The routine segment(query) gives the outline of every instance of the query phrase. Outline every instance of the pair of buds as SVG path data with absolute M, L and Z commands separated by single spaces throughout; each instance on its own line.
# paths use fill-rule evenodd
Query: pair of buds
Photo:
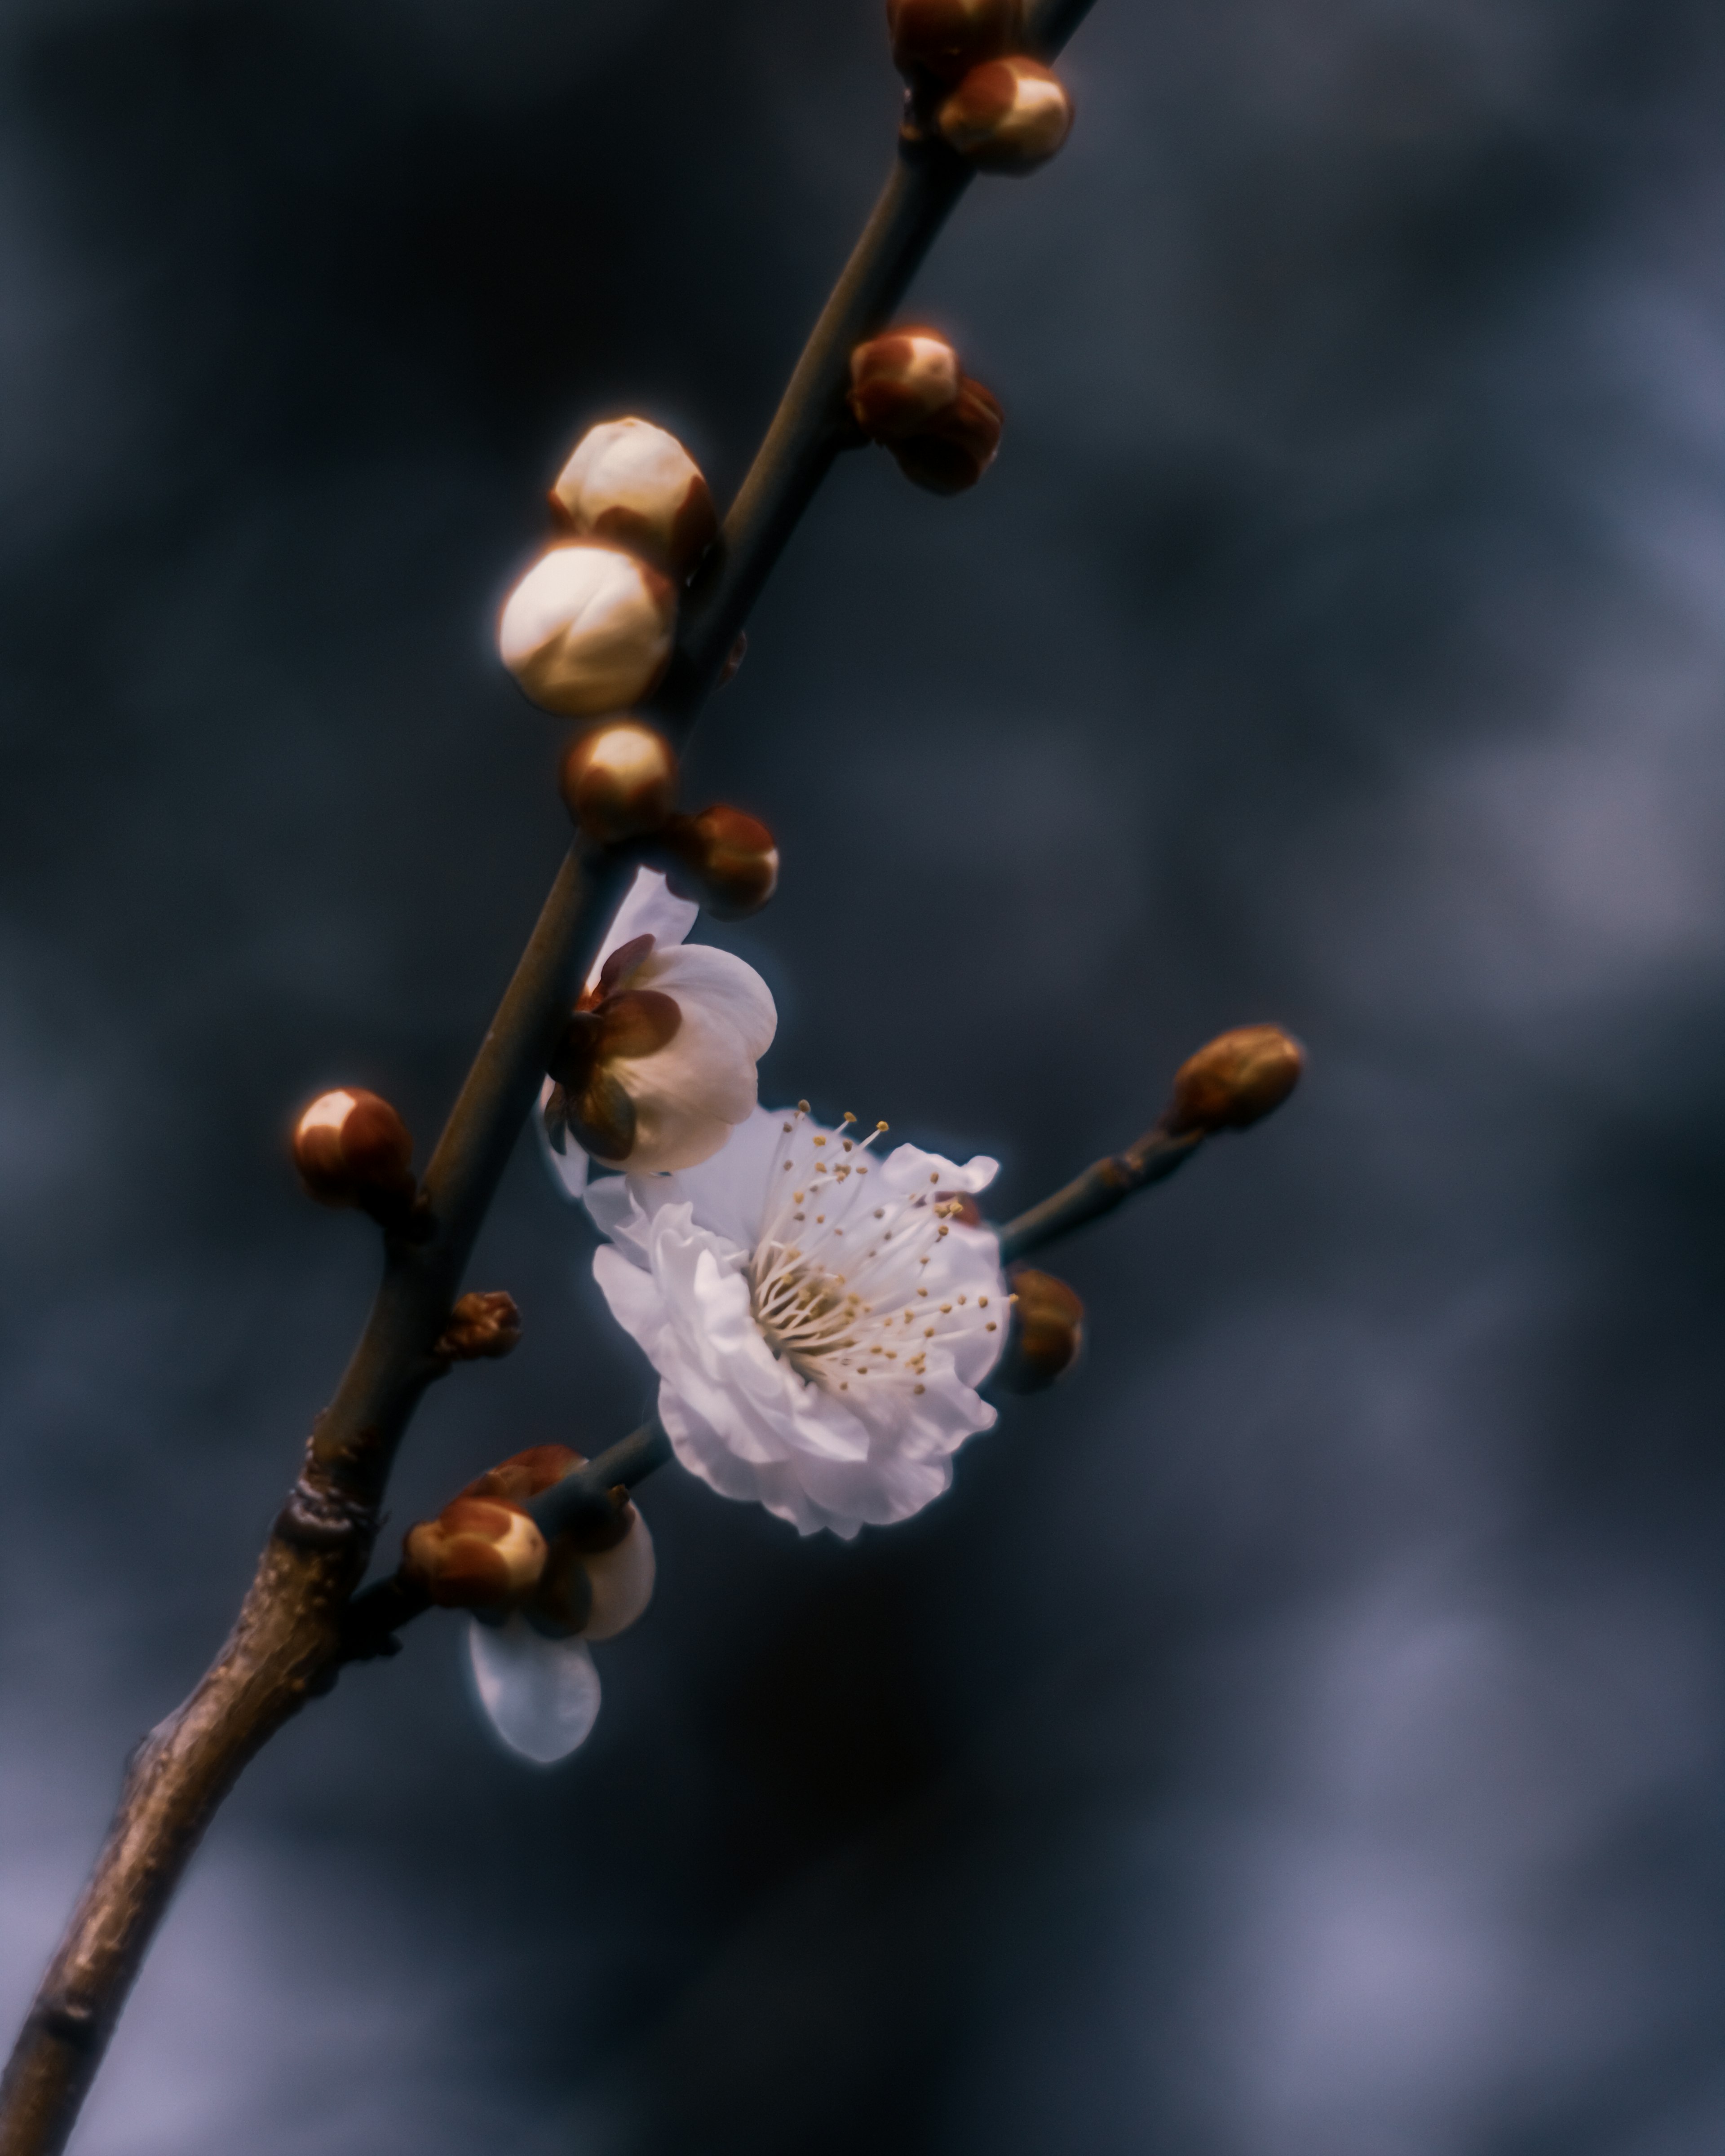
M 608 1515 L 559 1534 L 549 1543 L 525 1508 L 529 1502 L 584 1463 L 583 1455 L 563 1445 L 547 1444 L 519 1452 L 471 1482 L 432 1521 L 416 1523 L 405 1536 L 401 1572 L 439 1606 L 468 1609 L 483 1620 L 500 1620 L 517 1611 L 546 1638 L 609 1640 L 636 1621 L 651 1600 L 655 1570 L 651 1537 L 624 1487 L 613 1490 Z
M 1051 70 L 1023 53 L 1026 29 L 1024 0 L 886 0 L 894 64 L 908 78 L 919 122 L 926 113 L 941 138 L 982 171 L 1016 175 L 1031 171 L 1056 153 L 1070 131 L 1073 110 L 1066 90 Z
M 680 588 L 718 531 L 716 512 L 701 472 L 674 436 L 637 417 L 597 425 L 583 436 L 555 483 L 549 501 L 560 538 L 530 569 L 506 601 L 498 622 L 499 653 L 526 695 L 542 707 L 567 718 L 591 719 L 625 710 L 651 693 L 670 661 Z
M 865 436 L 889 449 L 907 478 L 930 491 L 947 495 L 973 487 L 997 454 L 1003 429 L 1002 408 L 988 389 L 963 372 L 956 350 L 934 330 L 907 326 L 894 330 L 857 346 L 851 354 L 849 409 Z
M 734 808 L 716 803 L 693 815 L 676 811 L 679 767 L 674 750 L 657 729 L 626 718 L 578 736 L 563 757 L 559 786 L 570 813 L 584 834 L 603 846 L 642 841 L 645 857 L 664 870 L 673 894 L 696 901 L 717 919 L 743 918 L 765 905 L 777 889 L 779 855 L 769 829 L 757 819 Z

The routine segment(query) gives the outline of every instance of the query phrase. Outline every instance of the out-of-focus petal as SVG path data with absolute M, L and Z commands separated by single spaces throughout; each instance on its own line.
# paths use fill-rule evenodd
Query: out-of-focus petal
M 468 1645 L 470 1669 L 481 1708 L 509 1748 L 536 1763 L 551 1764 L 576 1750 L 591 1732 L 599 1710 L 601 1693 L 598 1671 L 583 1639 L 547 1640 L 516 1614 L 500 1626 L 470 1623 Z
M 670 892 L 663 873 L 652 868 L 639 868 L 597 955 L 584 986 L 590 990 L 596 986 L 603 963 L 612 952 L 641 935 L 652 934 L 659 952 L 667 952 L 682 944 L 699 916 L 698 904 L 676 897 Z
M 627 1534 L 613 1548 L 586 1556 L 583 1560 L 593 1591 L 592 1609 L 583 1635 L 591 1640 L 606 1640 L 623 1632 L 642 1615 L 650 1602 L 657 1573 L 653 1543 L 644 1519 L 637 1512 Z

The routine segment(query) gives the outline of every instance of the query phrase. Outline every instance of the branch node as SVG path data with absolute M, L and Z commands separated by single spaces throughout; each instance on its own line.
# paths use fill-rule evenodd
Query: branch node
M 520 1310 L 507 1291 L 495 1291 L 465 1293 L 454 1304 L 432 1351 L 433 1359 L 445 1368 L 457 1361 L 501 1358 L 511 1353 L 521 1338 L 522 1323 Z
M 272 1532 L 276 1539 L 306 1548 L 330 1549 L 359 1542 L 368 1543 L 377 1532 L 381 1520 L 377 1506 L 330 1491 L 317 1489 L 302 1475 L 298 1480 L 275 1522 Z

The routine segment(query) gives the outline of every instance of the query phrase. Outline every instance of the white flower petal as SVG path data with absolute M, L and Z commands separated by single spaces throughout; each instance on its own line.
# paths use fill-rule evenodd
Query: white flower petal
M 518 1754 L 538 1763 L 551 1764 L 577 1749 L 591 1732 L 601 1705 L 599 1677 L 584 1640 L 546 1640 L 516 1614 L 497 1627 L 470 1621 L 468 1644 L 470 1670 L 481 1707 L 503 1742 Z
M 602 945 L 584 985 L 589 989 L 595 987 L 605 961 L 615 949 L 644 934 L 653 934 L 658 952 L 665 952 L 683 943 L 699 916 L 698 904 L 675 897 L 670 892 L 665 875 L 658 870 L 639 868 Z
M 723 1146 L 733 1125 L 747 1119 L 757 1104 L 756 1060 L 726 1018 L 710 1013 L 695 994 L 679 997 L 682 1020 L 669 1041 L 646 1056 L 616 1058 L 608 1067 L 630 1097 L 635 1113 L 635 1137 L 625 1161 L 605 1163 L 640 1177 L 691 1168 L 709 1158 Z
M 649 1604 L 657 1573 L 653 1542 L 644 1520 L 638 1512 L 625 1537 L 613 1548 L 585 1557 L 583 1561 L 593 1592 L 592 1609 L 582 1635 L 588 1640 L 603 1641 L 617 1635 L 637 1621 Z
M 695 1005 L 730 1022 L 751 1061 L 757 1061 L 772 1045 L 777 1025 L 776 1006 L 765 983 L 755 970 L 732 953 L 708 945 L 683 945 L 658 948 L 630 978 L 630 987 L 657 989 L 673 995 L 685 1010 Z
M 919 1192 L 925 1188 L 973 1194 L 988 1187 L 998 1173 L 999 1163 L 989 1158 L 979 1155 L 963 1166 L 909 1144 L 899 1145 L 880 1165 L 883 1184 L 893 1191 Z

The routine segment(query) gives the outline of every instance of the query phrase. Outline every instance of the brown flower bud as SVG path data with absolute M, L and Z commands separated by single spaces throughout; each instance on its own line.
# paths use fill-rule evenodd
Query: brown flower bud
M 467 1292 L 454 1303 L 433 1352 L 437 1359 L 446 1362 L 501 1358 L 510 1353 L 519 1342 L 522 1330 L 520 1310 L 506 1291 Z
M 417 1188 L 411 1168 L 413 1140 L 396 1111 L 382 1098 L 357 1087 L 333 1091 L 319 1096 L 301 1113 L 292 1139 L 295 1163 L 305 1190 L 319 1202 L 333 1206 L 354 1206 L 386 1216 L 406 1211 Z
M 1034 169 L 1058 151 L 1070 129 L 1073 111 L 1067 92 L 1052 70 L 1026 57 L 992 59 L 970 70 L 938 109 L 936 123 L 946 141 L 980 170 L 1016 176 Z
M 563 800 L 583 831 L 598 843 L 610 846 L 661 828 L 675 808 L 678 778 L 677 759 L 669 743 L 656 730 L 638 721 L 624 720 L 603 725 L 578 737 L 564 756 L 559 781 Z
M 494 1499 L 520 1507 L 585 1463 L 583 1455 L 568 1447 L 554 1443 L 524 1449 L 485 1472 L 460 1491 L 460 1497 Z
M 402 1570 L 422 1586 L 432 1601 L 440 1606 L 479 1609 L 502 1609 L 519 1600 L 538 1580 L 546 1563 L 546 1543 L 536 1524 L 517 1507 L 492 1499 L 465 1496 L 454 1499 L 434 1521 L 416 1524 L 405 1536 Z
M 1014 1296 L 1011 1331 L 997 1374 L 999 1383 L 1015 1394 L 1034 1393 L 1052 1385 L 1071 1366 L 1082 1345 L 1084 1311 L 1081 1300 L 1071 1288 L 1055 1276 L 1026 1265 L 1012 1268 L 1008 1279 Z
M 716 685 L 721 689 L 733 679 L 742 666 L 747 652 L 748 642 L 747 631 L 739 631 L 727 654 Z
M 1260 1024 L 1231 1030 L 1216 1038 L 1183 1065 L 1176 1075 L 1170 1106 L 1163 1120 L 1170 1133 L 1245 1128 L 1271 1112 L 1292 1092 L 1301 1074 L 1305 1055 L 1298 1043 L 1276 1026 Z
M 929 330 L 906 327 L 894 330 L 856 346 L 851 354 L 849 406 L 858 424 L 872 440 L 892 442 L 920 430 L 957 401 L 962 378 L 957 352 L 946 340 Z
M 678 815 L 668 820 L 662 836 L 668 887 L 677 896 L 695 900 L 716 919 L 742 919 L 765 906 L 777 890 L 779 855 L 769 829 L 757 819 L 733 808 L 715 803 L 695 816 Z
M 671 652 L 676 609 L 676 588 L 669 578 L 629 552 L 591 542 L 579 541 L 551 548 L 524 576 L 503 606 L 498 625 L 499 653 L 526 695 L 542 707 L 567 717 L 593 718 L 625 710 L 648 693 L 662 675 Z
M 961 377 L 957 398 L 918 431 L 889 444 L 901 470 L 912 482 L 937 494 L 951 495 L 975 485 L 998 452 L 1004 424 L 1000 405 L 982 385 L 968 376 Z
M 572 532 L 623 547 L 680 578 L 686 575 L 717 533 L 718 522 L 711 497 L 700 470 L 674 436 L 640 418 L 629 418 L 594 427 L 583 436 L 557 479 L 551 496 L 553 515 Z
M 956 81 L 979 63 L 1016 50 L 1024 40 L 1023 0 L 887 0 L 887 16 L 894 65 L 903 74 L 922 69 L 945 81 Z

